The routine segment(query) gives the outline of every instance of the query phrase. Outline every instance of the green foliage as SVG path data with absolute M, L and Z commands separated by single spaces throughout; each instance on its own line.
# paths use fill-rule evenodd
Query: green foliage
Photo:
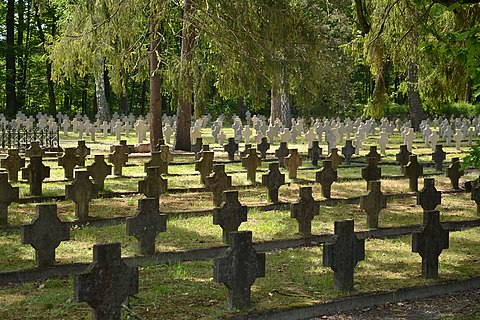
M 476 105 L 464 102 L 453 102 L 455 103 L 442 104 L 440 107 L 439 113 L 448 117 L 454 116 L 457 117 L 463 116 L 468 117 L 477 117 L 480 113 L 480 104 L 476 104 Z
M 468 155 L 467 155 L 463 158 L 462 169 L 463 170 L 468 169 L 466 168 L 472 167 L 478 169 L 480 169 L 480 141 L 478 138 L 477 141 L 472 146 L 469 150 Z
M 396 118 L 396 117 L 400 118 L 404 118 L 408 116 L 410 111 L 408 105 L 400 105 L 392 102 L 387 105 L 387 107 L 385 111 L 385 116 L 392 118 Z

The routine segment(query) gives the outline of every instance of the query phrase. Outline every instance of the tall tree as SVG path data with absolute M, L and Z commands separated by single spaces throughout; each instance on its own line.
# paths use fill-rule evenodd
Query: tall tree
M 160 66 L 161 44 L 161 24 L 158 18 L 160 9 L 157 2 L 152 9 L 152 13 L 150 17 L 150 144 L 152 151 L 157 144 L 159 139 L 163 138 L 162 125 L 162 83 Z
M 15 0 L 8 0 L 7 5 L 6 28 L 6 34 L 7 32 L 6 41 L 6 114 L 8 117 L 13 118 L 17 112 L 16 99 L 16 63 L 15 40 Z

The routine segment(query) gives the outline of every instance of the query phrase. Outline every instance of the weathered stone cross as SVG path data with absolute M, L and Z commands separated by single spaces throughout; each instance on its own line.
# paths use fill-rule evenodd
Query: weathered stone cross
M 452 158 L 452 164 L 447 168 L 446 173 L 447 177 L 450 179 L 452 187 L 455 189 L 460 189 L 459 186 L 459 181 L 460 177 L 464 175 L 464 171 L 462 169 L 461 171 L 461 166 L 460 161 L 458 157 L 454 157 L 456 158 Z
M 8 180 L 8 173 L 4 172 L 0 172 L 0 191 L 1 189 L 0 196 L 0 225 L 8 225 L 8 206 L 13 202 L 18 201 L 19 197 L 19 187 L 12 187 Z
M 279 148 L 275 151 L 275 155 L 277 158 L 280 165 L 280 167 L 285 167 L 285 162 L 284 160 L 287 155 L 288 157 L 289 151 L 287 146 L 287 142 L 280 142 L 280 144 Z
M 318 140 L 314 140 L 312 143 L 311 149 L 310 147 L 308 150 L 308 156 L 310 157 L 312 165 L 317 166 L 318 164 L 318 159 L 319 161 L 321 154 L 322 156 L 322 148 L 319 147 L 319 142 Z
M 242 166 L 247 169 L 247 179 L 254 183 L 256 182 L 256 173 L 257 169 L 261 164 L 261 159 L 258 155 L 256 151 L 256 148 L 250 148 L 248 154 L 243 158 L 242 159 Z
M 251 287 L 257 278 L 265 276 L 265 253 L 257 253 L 252 245 L 252 235 L 251 231 L 245 231 L 241 232 L 232 232 L 230 235 L 230 246 L 222 256 L 215 259 L 214 272 L 214 281 L 218 283 L 224 283 L 228 290 L 228 309 L 241 309 L 250 307 Z
M 229 233 L 237 230 L 241 223 L 247 221 L 247 207 L 242 205 L 241 204 L 238 199 L 238 191 L 228 190 L 223 193 L 224 200 L 220 206 L 214 209 L 213 214 L 213 225 L 220 225 L 223 231 L 222 236 L 223 241 L 228 244 L 229 238 Z
M 342 153 L 345 157 L 345 164 L 350 165 L 351 163 L 351 159 L 353 154 L 355 154 L 356 148 L 353 146 L 352 141 L 353 140 L 346 140 L 345 146 L 343 147 L 342 148 Z
M 337 175 L 337 171 L 333 169 L 332 162 L 331 160 L 324 160 L 323 163 L 323 168 L 319 171 L 316 174 L 316 182 L 320 183 L 322 187 L 322 194 L 325 198 L 330 199 L 331 197 L 331 185 L 338 179 Z
M 64 175 L 66 179 L 71 180 L 74 178 L 74 168 L 78 165 L 80 165 L 80 159 L 77 154 L 75 148 L 66 148 L 65 147 L 63 156 L 58 158 L 58 165 L 64 168 Z
M 267 187 L 269 199 L 274 203 L 279 203 L 278 196 L 278 192 L 280 187 L 285 184 L 285 175 L 280 172 L 279 167 L 279 162 L 273 162 L 269 164 L 269 170 L 266 174 L 262 175 L 262 185 Z
M 8 155 L 5 159 L 1 159 L 1 167 L 6 169 L 8 172 L 8 177 L 10 181 L 18 181 L 18 172 L 19 172 L 21 168 L 25 167 L 25 159 L 20 156 L 19 154 L 19 150 L 17 149 L 9 149 L 8 151 Z
M 291 218 L 296 219 L 299 225 L 299 232 L 302 236 L 307 237 L 312 234 L 311 229 L 311 223 L 315 216 L 319 215 L 320 206 L 320 202 L 315 200 L 312 195 L 312 187 L 301 187 L 299 194 L 299 200 L 295 203 L 291 203 Z
M 408 152 L 407 145 L 400 145 L 400 151 L 397 155 L 396 153 L 396 162 L 401 166 L 401 170 L 402 174 L 405 174 L 405 167 L 408 163 L 409 161 L 409 157 L 411 154 L 409 150 Z
M 260 153 L 262 159 L 266 159 L 266 156 L 268 149 L 269 151 L 270 145 L 268 142 L 268 141 L 267 137 L 262 137 L 261 139 L 261 143 L 257 145 L 257 149 Z
M 374 229 L 378 228 L 379 214 L 382 209 L 386 208 L 387 204 L 387 199 L 383 194 L 381 190 L 381 185 L 380 181 L 370 181 L 368 189 L 367 194 L 360 197 L 360 208 L 367 213 L 367 223 L 368 227 Z
M 93 179 L 95 183 L 97 186 L 98 191 L 103 191 L 104 189 L 104 182 L 106 177 L 112 173 L 112 166 L 107 164 L 104 160 L 104 155 L 95 155 L 93 164 L 89 166 L 87 166 L 87 170 L 89 174 Z
M 128 155 L 125 151 L 125 147 L 121 145 L 115 145 L 114 148 L 114 152 L 108 156 L 108 161 L 113 164 L 114 168 L 114 174 L 121 177 L 123 166 L 127 163 L 128 159 Z
M 417 192 L 417 205 L 421 205 L 424 211 L 428 211 L 435 210 L 436 206 L 441 204 L 441 192 L 435 188 L 435 182 L 434 178 L 424 178 L 424 185 L 423 189 Z
M 161 176 L 160 169 L 159 167 L 147 167 L 147 174 L 144 180 L 138 181 L 138 191 L 144 195 L 149 198 L 154 198 L 158 200 L 161 195 L 167 192 L 168 184 L 167 186 L 168 181 Z
M 419 164 L 417 159 L 417 155 L 410 155 L 408 164 L 405 167 L 405 175 L 408 177 L 409 181 L 409 190 L 412 191 L 418 191 L 418 178 L 423 175 L 423 166 Z
M 298 149 L 290 149 L 289 151 L 289 155 L 284 159 L 286 168 L 288 169 L 289 173 L 289 178 L 291 179 L 295 179 L 297 178 L 297 174 L 298 166 L 299 168 L 302 164 L 302 160 L 299 155 L 298 153 Z
M 89 205 L 90 201 L 98 195 L 97 187 L 89 178 L 89 173 L 85 170 L 75 170 L 75 178 L 71 185 L 65 185 L 65 197 L 75 202 L 75 213 L 76 217 L 80 220 L 88 219 L 89 215 Z
M 228 158 L 230 161 L 234 161 L 234 156 L 237 151 L 238 153 L 238 143 L 236 143 L 234 138 L 232 137 L 230 138 L 228 138 L 228 142 L 224 147 L 224 151 L 227 152 L 228 156 Z
M 204 184 L 207 176 L 210 175 L 213 169 L 214 157 L 214 152 L 212 151 L 202 151 L 201 154 L 201 158 L 195 161 L 195 170 L 199 171 L 200 173 L 201 183 Z
M 220 206 L 222 202 L 223 192 L 232 188 L 232 178 L 225 173 L 225 164 L 214 164 L 213 170 L 213 174 L 211 174 L 206 178 L 205 183 L 206 188 L 213 193 L 213 202 L 215 206 Z
M 446 153 L 447 152 L 443 151 L 443 146 L 438 144 L 436 145 L 436 149 L 434 153 L 432 153 L 432 159 L 435 163 L 436 172 L 437 171 L 443 171 L 443 162 L 446 158 Z
M 42 156 L 31 156 L 29 165 L 25 168 L 22 168 L 22 178 L 29 181 L 30 189 L 30 195 L 35 196 L 42 196 L 42 188 L 43 180 L 50 177 L 50 167 L 45 166 L 42 162 Z

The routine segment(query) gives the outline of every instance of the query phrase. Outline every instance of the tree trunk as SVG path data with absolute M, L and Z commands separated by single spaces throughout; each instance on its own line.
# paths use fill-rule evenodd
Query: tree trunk
M 95 73 L 95 83 L 97 106 L 97 114 L 96 116 L 98 120 L 103 121 L 108 121 L 109 117 L 109 109 L 106 97 L 105 79 L 104 75 L 105 63 L 103 57 L 99 56 L 97 57 L 99 65 Z
M 124 71 L 124 87 L 121 93 L 120 98 L 120 109 L 122 114 L 127 115 L 128 115 L 128 77 L 129 79 L 128 72 L 126 71 Z
M 150 18 L 150 142 L 151 150 L 153 151 L 160 138 L 161 140 L 163 136 L 162 127 L 162 94 L 161 89 L 162 84 L 159 69 L 159 62 L 158 58 L 160 54 L 161 47 L 159 26 L 156 20 L 156 15 L 152 14 Z
M 26 88 L 25 85 L 26 83 L 23 78 L 24 70 L 24 54 L 26 53 L 26 49 L 24 46 L 24 41 L 25 21 L 24 17 L 25 9 L 25 4 L 23 0 L 19 0 L 17 4 L 17 15 L 18 19 L 17 28 L 17 57 L 18 61 L 17 65 L 18 77 L 16 102 L 19 110 L 23 110 L 24 108 Z
M 177 120 L 174 143 L 174 149 L 187 151 L 191 151 L 190 131 L 193 103 L 193 58 L 194 50 L 195 30 L 192 19 L 194 12 L 194 8 L 192 5 L 192 0 L 184 0 L 184 9 L 182 35 L 182 41 L 180 63 L 181 68 L 180 73 L 179 103 L 177 110 Z
M 17 111 L 16 102 L 16 62 L 14 29 L 15 25 L 15 0 L 8 0 L 7 6 L 6 29 L 6 98 L 6 113 L 7 117 L 12 118 L 14 117 Z
M 285 70 L 284 66 L 274 75 L 273 80 L 271 94 L 271 111 L 270 122 L 273 124 L 276 119 L 280 119 L 280 120 L 285 127 L 291 128 L 292 112 L 291 102 L 289 97 L 287 93 L 288 87 L 286 79 Z
M 418 81 L 418 65 L 413 62 L 410 58 L 408 61 L 407 73 L 408 79 L 408 87 L 407 89 L 410 114 L 412 121 L 412 125 L 415 130 L 419 130 L 420 124 L 422 120 L 426 119 L 426 116 L 423 110 L 422 105 L 421 99 L 419 93 L 417 89 Z

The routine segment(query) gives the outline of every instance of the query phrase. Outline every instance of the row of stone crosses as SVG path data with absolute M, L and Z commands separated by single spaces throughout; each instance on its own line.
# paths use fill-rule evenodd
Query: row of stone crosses
M 373 120 L 362 121 L 359 117 L 353 122 L 349 117 L 342 121 L 338 118 L 334 119 L 310 119 L 311 127 L 307 126 L 304 119 L 292 120 L 291 128 L 284 127 L 279 118 L 269 125 L 266 118 L 261 115 L 253 115 L 248 111 L 246 117 L 246 125 L 236 114 L 232 118 L 235 142 L 244 142 L 248 144 L 254 141 L 259 144 L 263 138 L 267 138 L 269 143 L 274 143 L 277 139 L 281 142 L 296 143 L 299 137 L 304 136 L 310 148 L 315 139 L 322 143 L 324 136 L 329 150 L 345 140 L 353 140 L 358 155 L 362 147 L 364 139 L 379 130 L 378 144 L 383 155 L 390 136 L 395 130 L 402 135 L 409 151 L 416 136 L 409 121 L 403 123 L 399 118 L 393 121 L 383 118 L 378 123 Z M 140 145 L 146 140 L 149 129 L 149 116 L 136 118 L 133 114 L 122 116 L 114 113 L 110 122 L 97 120 L 92 123 L 87 116 L 77 113 L 71 121 L 68 116 L 58 113 L 56 118 L 38 113 L 35 119 L 33 116 L 28 117 L 19 112 L 14 120 L 10 122 L 0 114 L 0 127 L 11 125 L 17 128 L 21 127 L 30 128 L 36 126 L 42 129 L 49 128 L 56 131 L 62 128 L 65 136 L 72 132 L 82 139 L 89 135 L 92 141 L 96 141 L 96 134 L 101 132 L 104 138 L 113 134 L 118 142 L 134 131 Z M 425 144 L 435 150 L 436 145 L 440 139 L 444 139 L 447 146 L 451 145 L 453 139 L 459 151 L 462 141 L 467 141 L 470 147 L 473 139 L 480 131 L 479 118 L 468 119 L 464 117 L 447 119 L 440 117 L 432 120 L 428 119 L 422 122 L 420 127 Z M 210 125 L 212 118 L 209 114 L 204 116 L 192 122 L 190 135 L 193 145 L 202 135 L 202 129 Z M 227 136 L 223 129 L 225 116 L 221 115 L 213 123 L 211 127 L 211 134 L 217 144 L 223 145 Z M 164 138 L 167 144 L 171 144 L 172 135 L 175 131 L 176 121 L 176 116 L 171 117 L 164 114 L 162 118 Z

